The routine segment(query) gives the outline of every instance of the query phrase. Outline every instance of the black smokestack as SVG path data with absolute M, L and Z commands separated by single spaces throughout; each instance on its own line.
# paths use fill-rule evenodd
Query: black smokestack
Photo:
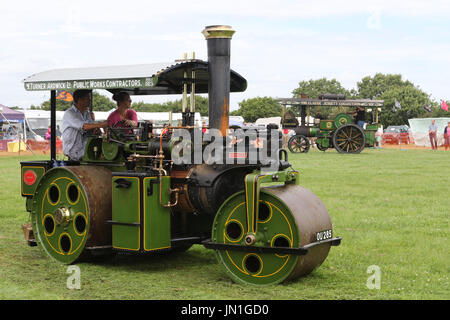
M 219 129 L 222 133 L 222 135 L 226 135 L 226 131 L 229 126 L 229 108 L 230 86 L 230 49 L 231 39 L 235 31 L 230 26 L 220 25 L 208 26 L 202 31 L 207 41 L 209 70 L 208 68 L 209 78 L 208 90 L 209 102 L 209 127 Z

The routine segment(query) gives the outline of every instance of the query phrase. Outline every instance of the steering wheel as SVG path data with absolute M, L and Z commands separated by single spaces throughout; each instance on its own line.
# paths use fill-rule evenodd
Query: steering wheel
M 117 122 L 112 126 L 108 126 L 107 129 L 112 133 L 114 137 L 113 138 L 120 141 L 121 140 L 128 140 L 128 134 L 124 131 L 127 130 L 132 130 L 132 126 L 127 125 L 124 119 Z
M 128 125 L 126 123 L 125 119 L 124 119 L 117 121 L 113 126 L 114 128 L 123 127 L 128 127 Z

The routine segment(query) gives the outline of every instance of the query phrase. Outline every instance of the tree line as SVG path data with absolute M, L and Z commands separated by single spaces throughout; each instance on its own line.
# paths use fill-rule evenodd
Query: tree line
M 340 82 L 335 79 L 322 78 L 299 82 L 298 87 L 293 90 L 292 94 L 295 99 L 304 96 L 308 98 L 319 98 L 320 95 L 328 93 L 335 94 L 344 94 L 347 100 L 356 99 L 361 99 L 384 100 L 384 105 L 379 115 L 379 121 L 386 127 L 390 125 L 399 125 L 408 124 L 408 119 L 414 118 L 443 117 L 450 116 L 449 112 L 442 109 L 439 102 L 432 100 L 430 95 L 408 80 L 403 80 L 401 74 L 387 74 L 377 73 L 373 77 L 367 76 L 361 79 L 357 84 L 357 88 L 349 90 L 342 86 Z M 245 121 L 254 122 L 257 118 L 266 117 L 280 116 L 282 107 L 276 103 L 275 98 L 265 97 L 259 97 L 251 99 L 245 100 L 239 104 L 240 108 L 231 114 L 244 116 Z M 312 108 L 312 116 L 319 115 L 323 118 L 332 119 L 339 113 L 344 112 L 349 112 L 348 107 L 335 107 L 317 106 Z M 300 112 L 299 108 L 292 107 L 295 113 L 300 117 Z
M 358 81 L 356 89 L 348 89 L 342 86 L 340 82 L 335 79 L 322 78 L 299 82 L 297 87 L 292 92 L 292 97 L 299 98 L 303 96 L 310 98 L 319 98 L 319 95 L 328 93 L 335 94 L 344 94 L 347 99 L 363 99 L 384 100 L 384 106 L 379 114 L 380 121 L 384 126 L 408 124 L 408 119 L 412 118 L 433 117 L 442 117 L 449 116 L 448 112 L 440 108 L 440 103 L 431 99 L 430 95 L 408 80 L 403 80 L 401 74 L 387 74 L 377 73 L 373 77 L 367 76 Z M 246 122 L 254 122 L 259 118 L 281 116 L 282 108 L 277 102 L 275 98 L 269 97 L 256 97 L 241 101 L 237 110 L 231 112 L 231 115 L 238 115 L 243 117 Z M 161 103 L 132 102 L 132 108 L 139 112 L 182 112 L 182 99 Z M 94 90 L 92 102 L 94 111 L 108 111 L 116 107 L 114 102 Z M 312 116 L 319 115 L 323 118 L 333 119 L 335 115 L 341 112 L 347 112 L 346 107 L 330 107 L 318 106 L 312 108 Z M 204 116 L 208 116 L 208 98 L 196 94 L 195 99 L 195 111 Z M 57 100 L 56 106 L 58 110 L 65 110 L 71 106 L 72 102 Z M 50 101 L 45 101 L 39 106 L 31 106 L 32 109 L 50 110 Z M 294 108 L 293 111 L 300 115 L 300 110 Z

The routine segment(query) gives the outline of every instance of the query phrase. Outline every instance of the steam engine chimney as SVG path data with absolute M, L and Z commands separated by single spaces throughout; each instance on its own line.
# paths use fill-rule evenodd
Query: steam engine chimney
M 209 127 L 219 129 L 224 136 L 229 126 L 229 108 L 230 86 L 230 50 L 231 38 L 235 32 L 230 26 L 222 25 L 215 25 L 213 26 L 207 26 L 202 32 L 207 41 L 209 69 L 208 68 L 209 78 L 208 90 L 209 104 Z

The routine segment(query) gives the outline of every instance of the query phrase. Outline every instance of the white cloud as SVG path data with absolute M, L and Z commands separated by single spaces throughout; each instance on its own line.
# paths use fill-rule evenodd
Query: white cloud
M 412 81 L 436 95 L 447 93 L 443 74 L 449 74 L 450 46 L 447 40 L 433 41 L 414 34 L 393 40 L 382 38 L 390 32 L 386 21 L 394 16 L 400 29 L 403 18 L 422 20 L 450 16 L 450 1 L 434 0 L 429 1 L 361 0 L 284 1 L 262 0 L 228 0 L 225 4 L 211 1 L 126 1 L 101 1 L 83 0 L 39 1 L 2 1 L 2 25 L 0 39 L 4 45 L 0 53 L 0 81 L 2 88 L 0 103 L 14 105 L 21 101 L 42 102 L 43 93 L 36 94 L 24 91 L 21 80 L 34 73 L 54 68 L 147 63 L 181 58 L 183 53 L 195 51 L 197 58 L 206 59 L 206 42 L 200 32 L 207 24 L 231 24 L 236 31 L 232 41 L 231 67 L 248 79 L 248 90 L 244 93 L 232 94 L 231 109 L 235 108 L 240 100 L 255 96 L 289 96 L 300 80 L 322 77 L 335 78 L 348 88 L 354 87 L 362 76 L 379 72 L 400 73 L 410 76 Z M 355 24 L 353 32 L 339 33 L 327 20 L 347 22 L 359 19 L 360 24 Z M 152 101 L 174 99 L 178 96 L 148 98 Z M 442 18 L 441 28 L 449 28 Z M 367 27 L 378 31 L 367 33 Z M 410 34 L 406 28 L 402 34 Z M 422 64 L 428 67 L 419 69 Z
M 376 30 L 380 30 L 381 28 L 381 12 L 382 11 L 378 10 L 374 12 L 373 12 L 367 20 L 367 22 L 366 24 L 369 29 Z
M 21 18 L 29 22 L 44 20 L 58 21 L 63 24 L 79 21 L 86 22 L 104 22 L 113 23 L 153 21 L 157 22 L 174 23 L 179 16 L 187 16 L 198 17 L 204 15 L 226 16 L 265 17 L 274 19 L 283 18 L 311 18 L 372 13 L 375 10 L 381 10 L 392 15 L 401 16 L 426 16 L 435 15 L 444 16 L 450 13 L 450 2 L 443 0 L 431 0 L 427 1 L 419 0 L 400 1 L 390 0 L 321 0 L 317 1 L 301 0 L 283 0 L 279 1 L 265 0 L 229 0 L 223 3 L 204 0 L 188 1 L 190 2 L 176 0 L 166 1 L 129 0 L 125 2 L 117 0 L 80 0 L 76 1 L 64 0 L 47 0 L 35 1 L 21 0 L 11 1 L 5 0 L 2 4 L 3 15 L 10 20 Z

